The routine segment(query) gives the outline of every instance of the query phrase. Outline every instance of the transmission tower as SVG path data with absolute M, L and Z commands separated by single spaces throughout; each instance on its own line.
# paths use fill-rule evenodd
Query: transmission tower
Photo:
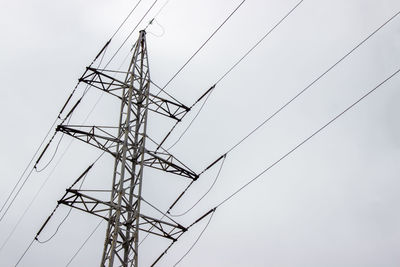
M 149 111 L 157 113 L 178 121 L 191 109 L 172 98 L 166 98 L 150 93 L 150 78 L 145 31 L 140 31 L 129 67 L 126 72 L 88 67 L 80 81 L 117 97 L 121 102 L 119 122 L 118 127 L 71 125 L 60 124 L 56 130 L 96 147 L 113 156 L 115 160 L 112 181 L 111 196 L 109 200 L 101 199 L 85 190 L 76 187 L 78 183 L 89 171 L 93 165 L 89 166 L 77 179 L 58 203 L 69 206 L 100 217 L 107 221 L 107 226 L 103 252 L 101 260 L 101 266 L 138 266 L 139 250 L 139 233 L 143 231 L 152 234 L 171 240 L 172 244 L 190 227 L 185 227 L 169 217 L 143 198 L 142 193 L 142 184 L 145 166 L 182 176 L 194 182 L 199 176 L 169 153 L 158 145 L 156 150 L 147 149 L 145 140 L 152 140 L 147 134 L 146 129 Z M 163 215 L 160 219 L 149 216 L 141 212 L 144 204 Z M 118 78 L 115 74 L 120 74 L 126 77 Z M 166 251 L 153 263 L 153 265 L 164 255 Z M 39 232 L 43 229 L 48 219 Z

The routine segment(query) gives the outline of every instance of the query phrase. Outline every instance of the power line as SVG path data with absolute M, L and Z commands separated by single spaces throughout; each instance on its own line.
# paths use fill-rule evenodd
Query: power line
M 178 265 L 187 255 L 193 248 L 197 243 L 204 232 L 208 227 L 210 223 L 216 209 L 223 205 L 237 194 L 256 180 L 291 154 L 311 139 L 326 128 L 335 121 L 367 97 L 388 81 L 400 72 L 400 68 L 372 89 L 365 94 L 328 122 L 289 151 L 276 161 L 270 165 L 257 175 L 223 200 L 212 209 L 212 213 L 207 224 L 195 242 L 185 254 L 176 262 L 174 266 Z
M 71 94 L 62 108 L 58 116 L 52 125 L 47 134 L 38 148 L 24 172 L 21 176 L 11 192 L 8 197 L 6 201 L 3 205 L 0 211 L 1 212 L 5 206 L 7 202 L 11 197 L 20 181 L 22 180 L 24 174 L 31 164 L 42 146 L 44 142 L 47 138 L 52 128 L 53 128 L 60 117 L 63 111 L 72 97 L 80 83 L 80 81 L 78 81 Z M 3 219 L 15 200 L 18 195 L 26 183 L 38 163 L 52 141 L 56 134 L 56 131 L 46 146 L 37 160 L 35 164 L 25 179 L 5 211 L 0 218 L 0 222 Z M 63 124 L 68 118 L 68 123 L 70 120 L 73 112 L 78 105 L 89 90 L 91 86 L 87 85 L 82 95 L 75 105 L 73 106 L 71 110 L 62 121 Z M 102 55 L 97 67 L 99 68 L 102 63 L 109 44 L 111 40 L 103 47 L 99 53 L 95 58 L 90 65 L 94 64 L 94 63 L 99 56 Z M 83 123 L 85 123 L 96 107 L 102 98 L 104 91 L 98 99 L 86 117 Z M 53 160 L 63 136 L 63 134 L 57 146 L 55 152 L 48 164 L 47 163 L 45 167 L 38 171 L 39 172 L 43 171 Z M 68 150 L 72 142 L 71 141 L 64 153 Z M 114 33 L 116 34 L 119 29 Z
M 254 45 L 231 67 L 221 76 L 213 86 L 209 93 L 207 97 L 204 101 L 201 107 L 194 117 L 178 138 L 168 149 L 170 149 L 176 145 L 182 138 L 186 133 L 192 125 L 194 121 L 195 121 L 214 90 L 217 84 L 221 81 L 239 64 L 265 39 L 268 36 L 295 10 L 304 0 L 301 0 L 283 17 Z M 169 134 L 173 131 L 171 129 L 171 131 Z
M 244 137 L 227 151 L 226 154 L 232 151 L 254 133 L 274 117 L 305 92 L 317 82 L 329 72 L 345 59 L 361 46 L 381 29 L 391 21 L 397 16 L 399 15 L 400 11 L 387 20 L 375 30 L 365 38 L 353 48 L 337 61 L 326 70 L 309 84 L 302 90 L 293 97 L 266 119 L 248 134 Z
M 152 25 L 153 21 L 157 21 L 155 20 L 158 15 L 159 15 L 169 2 L 171 0 L 167 0 L 159 10 L 148 23 L 144 29 L 146 31 L 149 26 Z M 158 22 L 156 22 L 158 25 L 162 27 Z
M 369 35 L 365 38 L 347 53 L 326 70 L 302 90 L 287 102 L 271 115 L 267 117 L 264 121 L 251 131 L 244 137 L 235 144 L 225 152 L 225 156 L 231 152 L 257 131 L 269 121 L 273 118 L 279 113 L 283 110 L 296 99 L 311 87 L 319 80 L 335 67 L 363 44 L 381 29 L 398 15 L 400 11 L 387 20 Z M 192 183 L 185 189 L 185 191 L 194 184 Z
M 24 257 L 33 244 L 35 240 L 36 239 L 32 239 L 32 240 L 28 246 L 25 250 L 24 252 L 18 260 L 15 266 L 15 267 L 18 266 L 18 265 Z
M 14 226 L 12 230 L 5 240 L 0 248 L 0 251 L 4 248 L 16 230 L 18 226 L 21 222 L 39 195 L 48 181 L 50 179 L 56 168 L 63 158 L 68 148 L 72 143 L 72 141 L 69 142 L 67 149 L 65 149 L 63 153 L 59 159 L 46 178 L 41 185 L 39 189 L 34 196 L 27 207 L 24 211 L 19 218 L 17 222 Z
M 206 40 L 192 55 L 170 79 L 162 88 L 163 89 L 165 89 L 176 77 L 187 65 L 199 52 L 213 37 L 225 24 L 236 12 L 244 3 L 247 0 L 243 0 L 229 15 L 219 26 Z
M 7 197 L 0 210 L 1 213 L 14 193 L 19 184 L 25 175 L 26 171 L 27 171 L 38 154 L 45 141 L 48 137 L 51 131 L 54 127 L 58 120 L 61 119 L 61 115 L 70 100 L 73 96 L 81 81 L 78 81 L 70 95 L 56 118 L 50 128 L 32 157 L 28 164 L 11 191 Z M 22 189 L 32 173 L 34 168 L 36 167 L 37 161 L 34 167 L 28 174 L 24 181 L 6 210 L 1 217 L 0 221 L 2 220 L 15 199 Z M 90 65 L 92 65 L 102 53 L 102 57 L 100 61 L 99 66 L 102 62 L 109 43 L 111 42 L 111 38 L 101 50 L 95 58 Z M 87 86 L 82 96 L 75 105 L 66 117 L 61 121 L 65 121 L 72 112 L 80 102 L 88 90 Z M 115 32 L 112 37 L 114 37 L 115 35 L 126 21 L 127 17 L 120 26 Z M 132 13 L 134 9 L 133 10 L 128 16 Z M 51 140 L 55 137 L 53 136 Z M 56 150 L 55 154 L 57 152 L 57 148 Z M 51 159 L 49 163 L 53 160 Z M 54 154 L 53 158 L 56 155 Z M 58 144 L 57 147 L 58 149 Z M 47 146 L 45 149 L 46 150 Z
M 178 265 L 191 251 L 194 247 L 199 241 L 202 236 L 208 227 L 211 222 L 212 219 L 215 212 L 215 209 L 211 214 L 208 221 L 206 225 L 199 235 L 196 240 L 185 254 L 173 265 L 174 267 Z
M 122 27 L 126 22 L 132 14 L 136 9 L 138 5 L 143 1 L 141 0 L 139 0 L 133 8 L 126 17 L 117 29 L 113 34 L 110 39 L 114 38 L 115 36 Z
M 400 12 L 396 13 L 396 14 L 386 21 L 373 32 L 364 39 L 335 63 L 309 84 L 309 85 L 280 108 L 266 119 L 259 125 L 243 138 L 229 149 L 225 152 L 224 156 L 231 152 L 235 149 L 248 138 L 274 117 L 292 102 L 324 76 L 337 65 L 357 49 L 383 27 L 398 15 Z M 188 186 L 169 209 L 170 210 L 191 186 L 192 186 L 193 182 L 188 185 Z M 168 149 L 170 149 L 178 142 L 176 142 Z M 300 2 L 294 7 L 296 8 L 301 2 Z M 294 10 L 293 8 L 288 14 Z M 187 129 L 183 132 L 185 133 Z M 197 201 L 195 207 L 198 203 Z M 194 207 L 189 208 L 193 209 Z M 252 51 L 252 49 L 248 51 Z M 203 108 L 204 102 L 202 106 Z M 255 47 L 257 46 L 252 46 Z M 198 113 L 196 116 L 197 117 Z
M 208 195 L 208 194 L 212 189 L 216 183 L 220 175 L 222 169 L 224 165 L 226 157 L 226 153 L 223 157 L 223 160 L 217 173 L 216 177 L 215 177 L 213 182 L 209 188 L 194 204 L 188 209 L 186 211 L 179 214 L 172 214 L 168 212 L 170 216 L 175 217 L 180 217 L 185 215 L 189 212 L 194 208 L 196 207 L 198 203 Z
M 71 258 L 65 266 L 66 267 L 68 267 L 71 263 L 76 257 L 86 244 L 92 236 L 97 230 L 100 226 L 102 224 L 103 220 L 100 220 L 96 227 L 94 229 L 90 234 L 85 240 L 83 243 Z
M 56 229 L 56 230 L 50 237 L 43 241 L 40 241 L 38 238 L 38 236 L 36 236 L 36 240 L 40 243 L 43 244 L 49 242 L 58 232 L 61 226 L 62 226 L 69 216 L 72 210 L 72 207 L 70 207 L 69 211 L 59 224 Z M 81 185 L 80 183 L 79 189 L 81 189 L 87 176 L 88 172 L 86 172 L 83 177 L 82 180 Z M 91 166 L 93 166 L 101 157 L 104 153 L 104 151 L 95 161 Z M 58 204 L 56 208 L 57 210 L 58 206 Z
M 51 131 L 57 122 L 58 120 L 58 118 L 56 118 L 56 119 L 51 126 L 47 133 L 45 137 L 41 142 L 39 146 L 36 150 L 34 154 L 26 167 L 11 191 L 7 197 L 0 210 L 1 213 L 8 202 L 18 186 L 18 185 L 21 181 L 25 175 L 26 172 L 29 168 L 39 152 L 45 141 L 49 135 Z M 32 174 L 33 169 L 29 172 L 28 177 Z M 1 222 L 1 218 L 0 220 Z
M 331 124 L 339 118 L 344 114 L 355 106 L 384 84 L 389 80 L 400 72 L 400 68 L 372 89 L 365 94 L 360 98 L 349 106 L 343 111 L 337 115 L 332 119 L 321 127 L 289 151 L 254 177 L 226 198 L 214 207 L 217 208 L 224 204 L 233 197 L 260 177 L 287 157 L 303 145 Z
M 400 11 L 392 16 L 359 43 L 342 57 L 321 74 L 302 90 L 288 101 L 276 111 L 255 128 L 248 134 L 231 147 L 226 153 L 229 153 L 233 150 L 274 117 L 305 92 L 324 76 L 355 51 L 385 26 L 395 18 L 399 15 Z M 303 1 L 300 1 L 294 8 L 269 31 L 240 59 L 223 75 L 218 80 L 216 84 L 223 79 L 252 51 L 282 22 L 284 18 L 288 17 L 294 10 Z M 196 119 L 201 111 L 201 108 L 194 118 L 178 138 L 169 149 L 177 144 L 192 125 L 194 120 Z M 203 103 L 203 107 L 205 103 Z
M 151 10 L 158 1 L 159 0 L 155 0 L 142 17 L 133 29 L 128 35 L 121 45 L 120 46 L 114 53 L 113 55 L 106 64 L 104 68 L 106 68 L 111 62 L 129 39 L 143 20 Z
M 277 23 L 250 49 L 225 73 L 217 80 L 216 84 L 218 83 L 222 80 L 239 64 L 266 38 L 268 36 L 294 11 L 304 0 L 301 0 Z
M 204 101 L 197 112 L 194 117 L 190 122 L 189 124 L 185 129 L 180 135 L 177 139 L 167 150 L 169 150 L 173 148 L 182 138 L 186 133 L 192 125 L 193 123 L 196 119 L 198 117 L 210 96 L 211 96 L 212 90 L 208 93 L 208 94 Z
M 0 212 L 3 210 L 7 202 L 10 198 L 13 193 L 25 174 L 29 167 L 32 163 L 38 153 L 39 153 L 40 149 L 44 143 L 48 136 L 51 131 L 60 117 L 59 117 L 64 109 L 66 105 L 64 105 L 59 115 L 53 123 L 49 130 L 48 131 L 45 137 L 42 141 L 32 157 L 22 174 L 13 188 L 11 192 L 2 206 L 0 210 Z M 142 0 L 139 0 L 138 2 L 130 12 L 124 20 L 113 34 L 110 39 L 111 40 L 119 31 L 126 22 L 131 15 Z M 74 88 L 73 92 L 68 99 L 69 100 L 70 99 L 80 83 L 79 81 Z M 101 53 L 106 46 L 100 51 L 99 55 Z M 97 59 L 97 58 L 98 57 L 94 58 Z
M 63 107 L 60 113 L 48 131 L 45 137 L 37 149 L 20 177 L 10 193 L 7 197 L 0 210 L 1 213 L 5 207 L 15 191 L 21 181 L 25 175 L 26 172 L 29 168 L 33 161 L 36 157 L 49 134 L 54 127 L 66 105 L 72 97 L 78 86 L 81 82 L 78 82 L 73 91 L 69 97 L 66 103 Z M 100 52 L 95 58 L 92 64 L 98 57 L 108 46 L 111 40 L 119 31 L 140 3 L 143 0 L 139 0 L 124 20 L 113 34 L 110 39 Z M 21 187 L 16 194 L 13 199 L 14 200 L 21 190 L 30 176 L 33 170 L 31 170 L 23 183 Z M 143 17 L 138 24 L 139 24 L 151 9 L 157 1 L 156 0 Z M 135 28 L 123 43 L 124 44 L 129 38 L 138 25 Z M 168 0 L 160 10 L 157 14 L 158 15 L 168 2 Z M 0 219 L 0 222 L 4 217 L 6 212 L 5 212 Z M 11 207 L 13 201 L 12 201 L 6 211 Z M 86 88 L 83 97 L 86 93 L 88 88 Z M 104 52 L 102 58 L 102 60 L 104 56 Z M 116 53 L 120 50 L 118 49 Z M 108 61 L 107 65 L 110 63 Z M 116 55 L 114 54 L 113 58 Z

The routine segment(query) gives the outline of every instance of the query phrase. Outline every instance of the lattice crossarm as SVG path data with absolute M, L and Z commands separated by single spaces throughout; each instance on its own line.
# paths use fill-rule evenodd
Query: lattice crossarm
M 115 209 L 115 204 L 97 199 L 86 194 L 81 193 L 79 190 L 73 189 L 66 189 L 66 193 L 62 199 L 58 201 L 58 204 L 62 204 L 97 216 L 109 220 L 107 215 L 110 210 Z
M 198 179 L 199 175 L 194 172 L 173 156 L 167 152 L 157 152 L 146 150 L 145 149 L 146 157 L 144 161 L 144 165 L 150 167 L 161 170 L 188 178 L 194 180 Z
M 78 126 L 58 125 L 56 130 L 73 137 L 84 142 L 96 147 L 111 154 L 116 157 L 116 152 L 112 150 L 117 144 L 122 142 L 121 140 L 105 131 L 101 127 L 91 126 Z M 80 130 L 81 127 L 91 129 L 88 131 Z
M 87 71 L 87 75 L 78 80 L 80 81 L 101 90 L 112 94 L 115 96 L 119 97 L 119 96 L 111 92 L 114 91 L 122 89 L 130 87 L 128 86 L 130 85 L 125 82 L 120 80 L 96 69 L 88 66 Z

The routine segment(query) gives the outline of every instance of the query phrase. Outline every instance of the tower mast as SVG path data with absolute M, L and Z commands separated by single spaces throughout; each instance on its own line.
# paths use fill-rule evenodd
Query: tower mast
M 142 182 L 144 163 L 143 165 L 144 158 L 149 95 L 150 78 L 145 35 L 145 31 L 141 31 L 135 47 L 132 59 L 124 82 L 130 86 L 122 90 L 118 136 L 122 137 L 121 139 L 122 143 L 117 143 L 113 179 L 113 185 L 111 195 L 111 202 L 116 204 L 115 208 L 110 209 L 107 229 L 102 260 L 102 266 L 112 266 L 116 257 L 123 262 L 125 267 L 132 262 L 134 266 L 138 266 L 138 253 L 139 221 L 141 202 Z M 128 163 L 127 158 L 133 159 Z
M 142 187 L 143 173 L 146 166 L 184 177 L 193 181 L 199 176 L 155 142 L 157 149 L 153 150 L 146 146 L 146 140 L 149 136 L 146 131 L 148 113 L 151 111 L 179 122 L 190 109 L 172 97 L 164 98 L 150 93 L 150 78 L 145 31 L 140 31 L 129 67 L 124 78 L 118 78 L 108 73 L 122 73 L 118 71 L 88 67 L 80 81 L 85 83 L 120 99 L 121 103 L 118 130 L 117 134 L 109 132 L 111 127 L 104 126 L 58 125 L 56 130 L 80 140 L 106 152 L 114 157 L 114 164 L 111 193 L 109 201 L 87 194 L 85 190 L 74 188 L 81 179 L 86 175 L 93 165 L 89 166 L 67 190 L 65 194 L 58 203 L 63 204 L 100 217 L 107 221 L 107 227 L 101 263 L 101 267 L 124 266 L 138 267 L 139 249 L 139 232 L 141 231 L 171 240 L 173 244 L 188 229 L 175 221 L 143 198 L 142 193 Z M 141 209 L 143 205 L 163 216 L 160 219 L 148 216 Z M 156 262 L 166 253 L 164 252 Z

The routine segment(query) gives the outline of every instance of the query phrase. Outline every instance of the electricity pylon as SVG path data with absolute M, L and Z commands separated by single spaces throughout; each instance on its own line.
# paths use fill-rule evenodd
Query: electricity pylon
M 149 150 L 146 146 L 146 140 L 150 139 L 146 131 L 148 112 L 152 111 L 178 121 L 191 109 L 172 98 L 168 99 L 150 93 L 150 78 L 145 31 L 141 31 L 135 46 L 129 69 L 125 72 L 88 67 L 80 81 L 110 94 L 120 99 L 121 103 L 119 123 L 117 129 L 117 133 L 112 133 L 112 127 L 59 125 L 57 131 L 64 133 L 94 146 L 112 155 L 115 159 L 110 200 L 102 200 L 97 197 L 89 195 L 87 191 L 74 188 L 77 184 L 89 171 L 92 165 L 88 167 L 66 192 L 62 199 L 58 202 L 105 219 L 108 223 L 107 227 L 101 266 L 138 266 L 139 248 L 139 232 L 142 231 L 169 239 L 174 243 L 188 228 L 183 226 L 164 214 L 144 199 L 142 195 L 142 184 L 145 167 L 150 167 L 185 177 L 193 181 L 197 179 L 198 175 L 179 161 L 167 151 L 162 149 Z M 162 219 L 157 219 L 144 214 L 141 208 L 144 204 L 164 215 Z M 115 73 L 124 75 L 125 79 L 116 78 Z

